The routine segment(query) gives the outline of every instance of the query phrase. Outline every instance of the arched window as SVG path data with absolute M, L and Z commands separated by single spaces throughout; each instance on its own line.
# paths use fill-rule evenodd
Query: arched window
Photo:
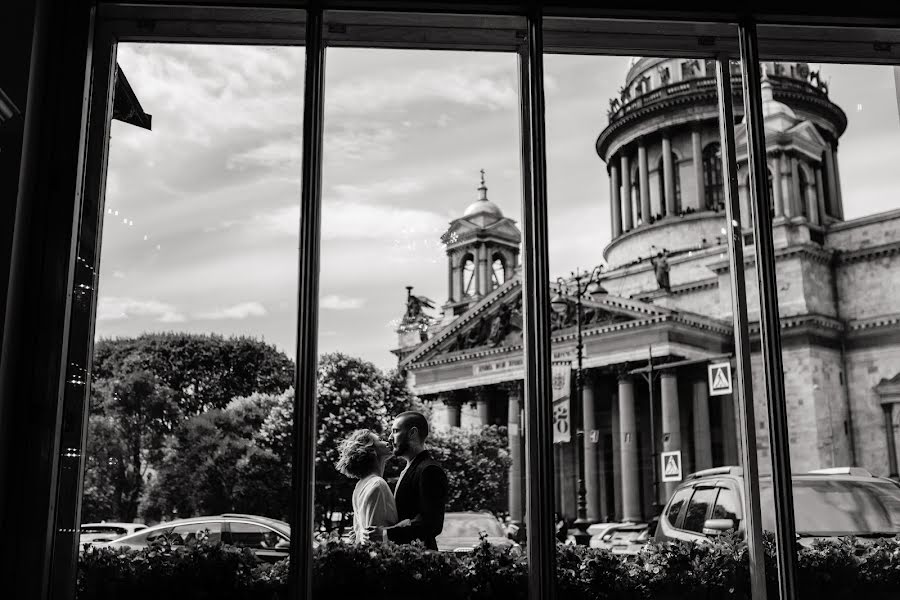
M 721 148 L 720 143 L 715 142 L 707 145 L 703 150 L 702 155 L 702 166 L 704 179 L 705 199 L 706 210 L 714 210 L 724 203 L 724 182 L 722 173 L 721 152 Z
M 469 296 L 476 292 L 475 287 L 475 263 L 472 255 L 468 255 L 464 258 L 462 272 L 462 287 L 464 296 Z
M 803 168 L 798 168 L 798 179 L 799 197 L 797 200 L 798 204 L 799 214 L 808 219 L 810 217 L 808 209 L 807 200 L 808 180 L 806 172 Z
M 492 264 L 492 289 L 501 286 L 505 281 L 505 265 L 503 259 L 500 255 L 495 255 Z
M 677 215 L 681 213 L 681 194 L 680 171 L 676 154 L 672 151 L 671 155 L 673 168 L 673 173 L 675 192 L 675 209 L 674 214 Z M 659 189 L 659 195 L 661 202 L 661 216 L 667 216 L 667 208 L 665 188 L 664 166 L 663 157 L 660 157 L 657 167 L 658 171 Z

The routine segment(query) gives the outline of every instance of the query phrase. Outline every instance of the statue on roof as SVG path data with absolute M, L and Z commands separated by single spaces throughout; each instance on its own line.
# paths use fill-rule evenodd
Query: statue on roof
M 657 252 L 656 257 L 651 257 L 650 260 L 654 270 L 659 289 L 669 292 L 671 292 L 669 276 L 670 267 L 667 259 L 668 251 L 664 249 Z
M 422 342 L 427 341 L 428 337 L 427 330 L 435 321 L 434 317 L 426 313 L 426 309 L 435 309 L 434 302 L 425 296 L 417 296 L 412 294 L 413 286 L 406 286 L 407 292 L 406 311 L 401 321 L 400 329 L 405 331 L 420 330 L 420 338 Z

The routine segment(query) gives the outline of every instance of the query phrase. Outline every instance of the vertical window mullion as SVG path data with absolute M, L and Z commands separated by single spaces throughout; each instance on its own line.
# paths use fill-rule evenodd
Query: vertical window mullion
M 519 53 L 520 75 L 520 100 L 522 124 L 523 188 L 523 246 L 524 250 L 523 279 L 525 379 L 526 449 L 526 519 L 528 540 L 529 580 L 529 600 L 553 600 L 555 596 L 555 544 L 553 510 L 553 491 L 551 343 L 550 332 L 549 255 L 548 244 L 545 114 L 543 82 L 543 21 L 540 9 L 528 13 L 525 46 Z
M 91 82 L 80 194 L 81 198 L 73 279 L 72 302 L 70 306 L 65 377 L 62 386 L 62 423 L 59 442 L 60 466 L 56 472 L 53 491 L 56 509 L 53 513 L 52 543 L 48 598 L 73 598 L 75 593 L 83 483 L 90 402 L 90 379 L 96 312 L 97 288 L 109 137 L 116 77 L 115 42 L 107 28 L 98 28 L 91 57 Z
M 318 309 L 321 229 L 321 195 L 324 109 L 325 51 L 322 33 L 323 25 L 323 9 L 312 5 L 307 12 L 304 105 L 302 149 L 302 185 L 300 211 L 297 328 L 297 342 L 293 423 L 291 535 L 289 582 L 290 598 L 310 598 L 312 590 L 312 557 L 315 447 L 316 439 L 317 359 Z
M 743 442 L 740 446 L 743 469 L 745 528 L 748 546 L 752 600 L 765 600 L 767 596 L 762 538 L 760 501 L 752 378 L 751 356 L 743 248 L 743 239 L 738 188 L 733 102 L 729 58 L 721 55 L 716 62 L 716 75 L 721 145 L 725 146 L 720 156 L 722 192 L 724 196 L 727 228 L 730 233 L 726 237 L 729 259 L 736 367 L 735 372 L 741 430 L 739 435 Z M 711 168 L 715 163 L 714 156 L 710 162 Z
M 763 360 L 765 396 L 767 400 L 775 509 L 779 595 L 782 600 L 794 600 L 797 596 L 796 582 L 797 560 L 795 549 L 795 532 L 785 388 L 782 359 L 781 336 L 772 223 L 773 218 L 769 208 L 769 189 L 761 90 L 761 79 L 756 25 L 751 19 L 739 24 L 739 31 L 745 112 L 744 120 L 747 131 L 751 203 L 755 243 L 760 313 L 761 351 Z

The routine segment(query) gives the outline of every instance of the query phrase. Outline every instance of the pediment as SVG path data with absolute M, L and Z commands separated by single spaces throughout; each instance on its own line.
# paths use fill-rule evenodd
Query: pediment
M 488 223 L 480 223 L 473 219 L 464 217 L 453 221 L 442 237 L 444 243 L 451 245 L 460 241 L 479 236 L 495 236 L 506 241 L 517 243 L 521 240 L 521 233 L 513 220 L 505 218 Z
M 430 361 L 441 357 L 506 347 L 521 347 L 523 322 L 521 275 L 517 275 L 476 304 L 445 327 L 433 338 L 420 346 L 401 361 L 401 366 Z M 583 301 L 582 326 L 584 331 L 606 327 L 628 321 L 640 321 L 654 317 L 671 315 L 674 311 L 641 302 L 610 295 L 604 295 Z M 576 328 L 577 308 L 575 304 L 570 304 L 565 311 L 552 311 L 550 317 L 551 329 L 554 333 Z

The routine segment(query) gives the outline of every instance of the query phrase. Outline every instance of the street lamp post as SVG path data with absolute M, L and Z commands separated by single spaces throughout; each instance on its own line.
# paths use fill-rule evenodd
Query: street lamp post
M 659 485 L 657 443 L 655 420 L 655 404 L 654 383 L 656 376 L 653 363 L 652 344 L 648 351 L 648 371 L 642 374 L 648 385 L 649 392 L 650 412 L 651 462 L 652 460 L 653 484 L 653 497 L 652 508 L 653 516 L 658 516 L 660 511 L 659 498 Z
M 578 532 L 574 537 L 578 545 L 588 545 L 590 538 L 587 529 L 591 523 L 587 516 L 586 490 L 584 469 L 583 386 L 583 335 L 582 331 L 583 309 L 583 297 L 585 293 L 606 293 L 599 283 L 599 278 L 602 272 L 602 266 L 598 266 L 590 273 L 578 270 L 572 273 L 568 282 L 562 278 L 557 279 L 558 292 L 551 302 L 555 310 L 563 312 L 574 299 L 576 310 L 576 333 L 577 337 L 576 354 L 576 405 L 572 411 L 573 424 L 576 436 L 576 442 L 577 506 L 577 517 L 574 524 Z M 570 286 L 574 283 L 574 291 Z

